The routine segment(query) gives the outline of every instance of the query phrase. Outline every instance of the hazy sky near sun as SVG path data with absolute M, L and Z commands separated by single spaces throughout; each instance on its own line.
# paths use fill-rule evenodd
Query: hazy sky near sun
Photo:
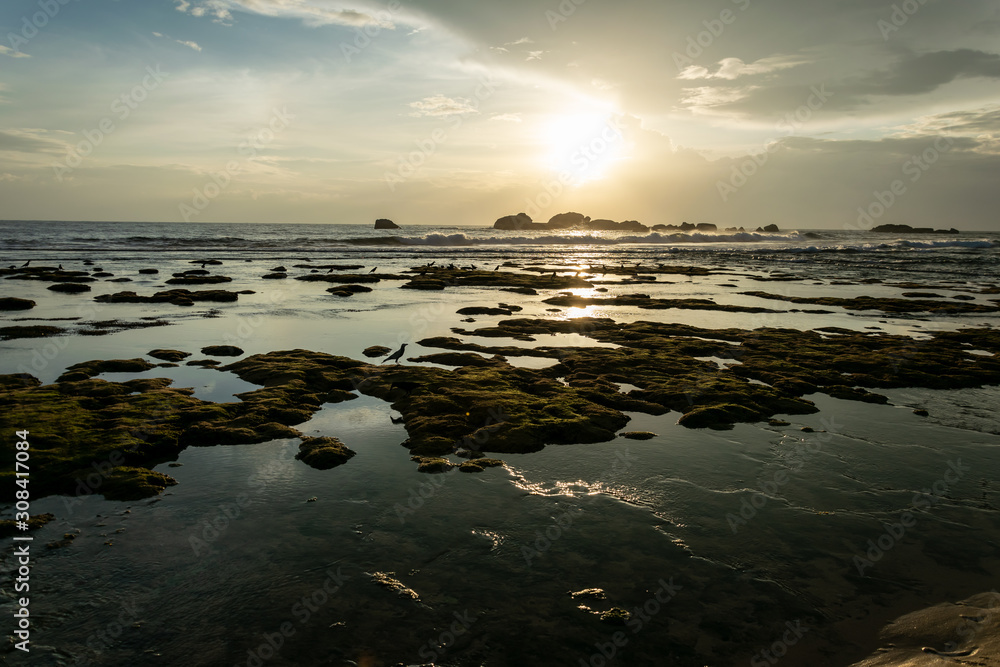
M 333 1 L 325 0 L 5 0 L 0 7 L 0 219 L 369 223 L 386 216 L 401 224 L 490 224 L 499 216 L 525 210 L 537 220 L 571 209 L 596 217 L 657 223 L 714 222 L 722 226 L 777 224 L 784 228 L 844 228 L 868 212 L 869 222 L 1000 230 L 1000 4 L 992 0 L 622 0 L 510 0 L 487 3 L 452 0 Z

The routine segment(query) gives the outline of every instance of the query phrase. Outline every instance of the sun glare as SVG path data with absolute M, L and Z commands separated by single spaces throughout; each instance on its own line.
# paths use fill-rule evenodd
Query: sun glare
M 588 181 L 599 180 L 606 176 L 614 162 L 622 158 L 625 144 L 621 126 L 613 114 L 603 113 L 578 113 L 553 116 L 542 130 L 542 140 L 548 149 L 544 158 L 547 167 L 559 175 L 560 179 L 572 185 L 579 185 Z

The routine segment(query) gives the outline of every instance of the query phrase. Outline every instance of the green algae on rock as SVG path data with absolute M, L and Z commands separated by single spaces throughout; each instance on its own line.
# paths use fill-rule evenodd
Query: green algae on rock
M 17 521 L 5 519 L 0 521 L 0 538 L 4 538 L 25 533 L 17 527 Z M 54 519 L 55 515 L 48 513 L 33 515 L 28 518 L 27 525 L 27 530 L 35 530 L 43 526 Z
M 329 469 L 345 463 L 356 454 L 337 439 L 332 437 L 311 437 L 303 439 L 300 449 L 295 458 L 314 468 L 321 470 Z
M 647 440 L 656 437 L 656 434 L 651 432 L 645 431 L 630 431 L 628 432 L 624 432 L 619 434 L 620 436 L 628 439 L 639 440 Z
M 196 302 L 206 301 L 211 302 L 237 302 L 239 293 L 225 290 L 210 290 L 192 291 L 185 289 L 174 289 L 157 292 L 150 296 L 141 296 L 132 291 L 127 291 L 110 294 L 99 295 L 93 299 L 101 303 L 171 303 L 175 305 L 184 305 L 189 306 Z
M 153 358 L 165 361 L 178 362 L 192 355 L 191 353 L 170 349 L 155 349 L 147 353 L 147 355 Z
M 544 299 L 542 303 L 566 307 L 585 307 L 590 305 L 605 306 L 618 306 L 637 307 L 641 309 L 668 309 L 673 308 L 695 310 L 714 310 L 730 312 L 759 313 L 775 313 L 784 312 L 760 307 L 740 306 L 728 304 L 719 304 L 709 299 L 656 299 L 644 294 L 629 294 L 606 298 L 594 297 L 585 297 L 569 294 Z
M 739 294 L 766 299 L 785 301 L 798 304 L 810 304 L 842 307 L 843 309 L 858 311 L 871 310 L 892 313 L 927 312 L 947 314 L 980 313 L 1000 312 L 1000 307 L 965 302 L 959 303 L 922 299 L 915 299 L 861 296 L 851 298 L 829 297 L 795 297 L 758 291 L 746 291 Z
M 0 327 L 0 340 L 7 340 L 25 338 L 33 338 L 48 337 L 62 334 L 66 331 L 64 328 L 48 325 L 31 325 L 27 326 L 17 325 L 12 326 Z

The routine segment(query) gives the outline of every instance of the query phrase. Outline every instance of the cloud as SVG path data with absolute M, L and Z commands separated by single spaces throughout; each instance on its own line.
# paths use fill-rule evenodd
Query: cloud
M 465 98 L 452 99 L 439 94 L 408 104 L 417 111 L 411 113 L 412 116 L 447 116 L 471 113 L 478 113 L 477 107 Z
M 0 131 L 0 151 L 9 151 L 25 153 L 36 153 L 57 154 L 65 152 L 66 148 L 64 143 L 50 139 L 44 136 L 44 130 L 34 129 L 11 129 L 4 131 Z
M 786 114 L 809 102 L 814 112 L 866 111 L 892 98 L 925 95 L 960 79 L 983 78 L 1000 79 L 1000 55 L 971 49 L 918 53 L 909 52 L 898 55 L 887 67 L 820 83 L 795 83 L 784 80 L 758 83 L 752 86 L 737 86 L 729 79 L 688 68 L 686 79 L 711 79 L 720 81 L 711 85 L 684 89 L 680 104 L 693 111 L 762 117 Z M 819 100 L 819 105 L 812 104 L 809 100 Z M 736 66 L 730 66 L 730 72 L 736 71 Z M 823 91 L 817 97 L 816 90 Z
M 394 29 L 394 25 L 387 10 L 376 12 L 379 16 L 354 9 L 331 9 L 313 0 L 193 0 L 194 5 L 187 0 L 174 0 L 178 3 L 177 10 L 199 17 L 208 15 L 213 17 L 216 22 L 228 23 L 232 21 L 234 11 L 256 14 L 270 17 L 298 19 L 310 27 L 333 25 L 360 27 L 375 25 L 388 29 Z
M 8 56 L 14 58 L 26 58 L 30 57 L 29 55 L 12 49 L 6 46 L 0 45 L 0 55 Z
M 518 123 L 522 122 L 521 113 L 507 113 L 505 114 L 497 114 L 490 117 L 490 120 L 510 122 Z
M 178 43 L 188 47 L 196 51 L 200 52 L 203 48 L 194 41 L 174 40 Z
M 524 44 L 531 44 L 535 41 L 527 37 L 522 37 L 518 39 L 519 40 L 504 43 L 504 46 L 512 46 Z
M 527 56 L 526 61 L 541 60 L 541 56 L 546 52 L 542 50 L 538 50 L 536 51 L 529 51 Z
M 799 57 L 778 55 L 760 59 L 751 63 L 745 63 L 739 58 L 729 57 L 718 62 L 719 67 L 714 73 L 704 67 L 692 65 L 684 69 L 676 78 L 689 80 L 704 79 L 713 79 L 734 80 L 742 76 L 748 76 L 764 74 L 786 69 L 810 62 L 809 60 Z
M 974 139 L 976 143 L 971 150 L 981 153 L 1000 153 L 1000 105 L 991 105 L 977 109 L 954 111 L 921 117 L 911 124 L 903 126 L 896 136 L 902 138 L 947 136 L 952 137 L 965 137 Z

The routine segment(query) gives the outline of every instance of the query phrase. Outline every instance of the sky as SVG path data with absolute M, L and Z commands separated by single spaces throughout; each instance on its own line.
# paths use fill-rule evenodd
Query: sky
M 784 229 L 866 229 L 885 223 L 1000 232 L 1000 2 L 982 0 L 553 0 L 480 3 L 456 0 L 329 1 L 325 0 L 5 0 L 0 7 L 0 219 L 227 222 L 372 223 L 383 216 L 403 225 L 490 225 L 501 216 L 523 211 L 541 222 L 562 211 L 649 224 L 709 221 L 723 227 L 777 225 Z

